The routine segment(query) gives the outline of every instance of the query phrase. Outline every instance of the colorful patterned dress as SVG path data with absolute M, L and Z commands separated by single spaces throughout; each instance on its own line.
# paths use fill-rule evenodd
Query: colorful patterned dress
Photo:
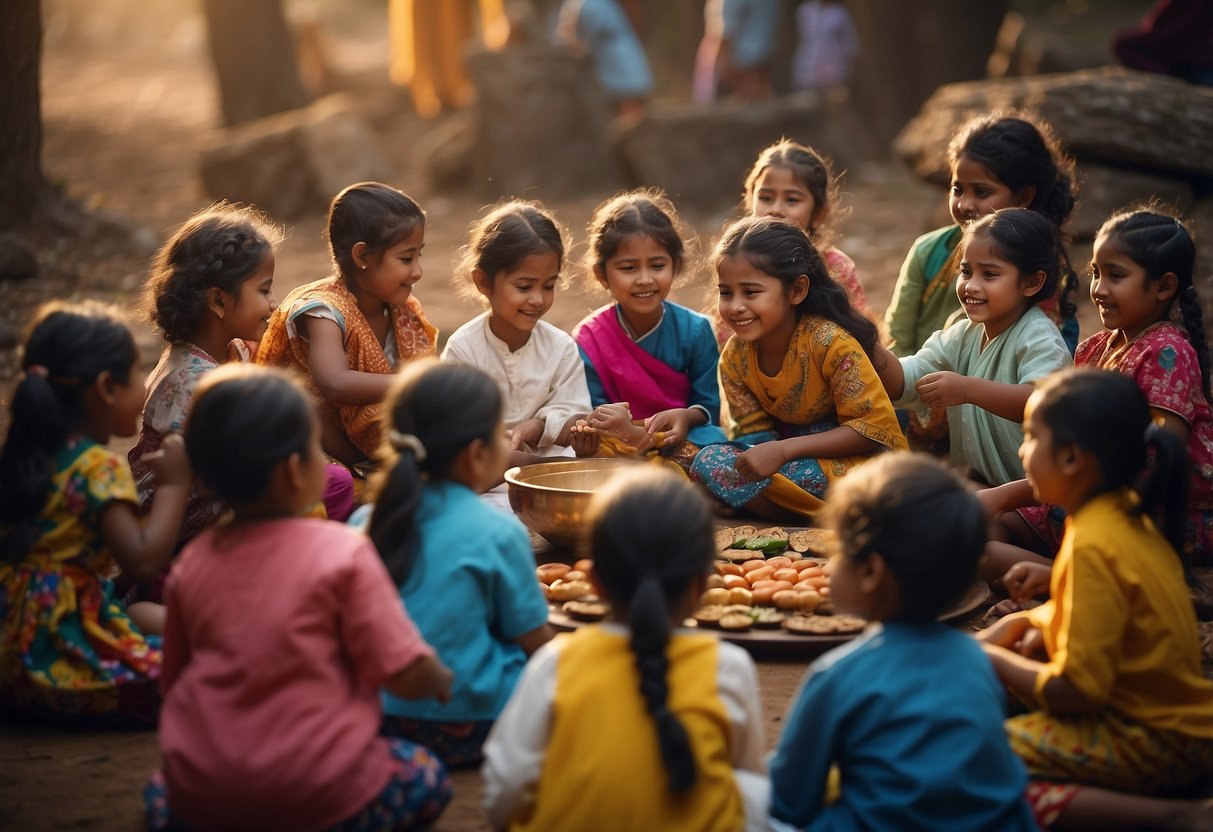
M 126 614 L 107 576 L 116 566 L 99 534 L 103 512 L 114 501 L 137 503 L 136 487 L 128 468 L 120 458 L 89 439 L 76 438 L 58 451 L 51 493 L 36 526 L 37 542 L 18 563 L 0 563 L 0 699 L 9 707 L 64 716 L 111 715 L 147 722 L 154 721 L 158 702 L 157 683 L 161 666 L 160 638 L 143 635 Z
M 1151 408 L 1175 414 L 1184 420 L 1189 427 L 1188 446 L 1190 469 L 1185 547 L 1193 563 L 1204 566 L 1213 563 L 1213 420 L 1196 353 L 1184 332 L 1168 320 L 1146 327 L 1133 341 L 1120 345 L 1120 330 L 1104 330 L 1083 341 L 1078 348 L 1075 360 L 1077 366 L 1089 366 L 1116 371 L 1133 379 L 1146 397 Z M 1019 513 L 1041 538 L 1050 553 L 1057 551 L 1064 527 L 1064 513 L 1058 506 L 1042 505 L 1021 509 Z
M 907 446 L 888 395 L 862 347 L 845 329 L 817 315 L 805 315 L 798 320 L 787 355 L 777 376 L 762 374 L 755 346 L 733 337 L 722 352 L 719 368 L 720 383 L 730 409 L 726 431 L 733 442 L 706 446 L 692 463 L 691 476 L 717 498 L 734 508 L 742 507 L 761 494 L 782 507 L 810 518 L 820 508 L 827 486 L 870 455 L 823 459 L 805 458 L 786 462 L 774 476 L 751 482 L 736 471 L 736 458 L 750 447 L 763 442 L 818 433 L 845 426 L 889 450 L 904 450 Z

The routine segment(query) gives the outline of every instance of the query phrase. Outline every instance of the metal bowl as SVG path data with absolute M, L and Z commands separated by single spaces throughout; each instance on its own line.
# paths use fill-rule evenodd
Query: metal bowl
M 586 514 L 592 495 L 619 471 L 643 464 L 635 460 L 612 458 L 584 458 L 555 461 L 510 468 L 505 475 L 510 506 L 527 527 L 556 546 L 570 549 L 580 547 L 585 530 Z

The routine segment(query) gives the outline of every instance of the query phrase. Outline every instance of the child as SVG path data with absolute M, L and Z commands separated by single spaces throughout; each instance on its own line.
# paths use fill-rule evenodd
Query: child
M 1193 283 L 1196 250 L 1186 227 L 1174 216 L 1147 209 L 1133 209 L 1113 215 L 1101 228 L 1093 248 L 1091 295 L 1106 329 L 1080 343 L 1074 363 L 1117 371 L 1135 380 L 1149 403 L 1155 418 L 1187 444 L 1190 470 L 1183 552 L 1193 563 L 1208 564 L 1213 556 L 1213 422 L 1209 400 L 1209 354 L 1199 301 Z M 1001 518 L 1011 541 L 1052 557 L 1060 544 L 1064 513 L 1056 506 L 1031 506 Z M 1030 552 L 1018 548 L 1009 554 L 1002 549 L 991 567 L 999 575 L 1015 563 L 1024 560 L 1046 561 Z M 1008 488 L 1006 500 L 1030 497 L 1021 484 L 1014 496 Z M 1182 329 L 1171 320 L 1177 305 L 1182 316 Z
M 1032 711 L 1005 722 L 1012 748 L 1025 760 L 1033 784 L 1028 794 L 1043 826 L 1059 818 L 1072 828 L 1171 828 L 1160 821 L 1201 807 L 1118 794 L 1112 799 L 1088 786 L 1141 795 L 1166 795 L 1204 782 L 1213 761 L 1213 683 L 1202 676 L 1196 621 L 1176 548 L 1184 541 L 1186 475 L 1183 442 L 1152 420 L 1147 401 L 1131 378 L 1108 371 L 1079 367 L 1051 376 L 1029 398 L 1021 456 L 1036 499 L 1061 506 L 1069 515 L 1050 581 L 1051 598 L 1038 608 L 1006 616 L 979 636 L 998 676 Z M 1164 515 L 1165 538 L 1149 517 L 1156 508 Z M 1147 469 L 1140 495 L 1131 488 Z
M 956 224 L 932 231 L 915 241 L 902 267 L 884 320 L 896 355 L 902 358 L 916 353 L 931 335 L 959 317 L 961 306 L 948 290 L 958 270 L 956 255 L 964 228 L 975 220 L 1005 207 L 1024 207 L 1041 213 L 1060 231 L 1074 207 L 1074 164 L 1062 151 L 1050 128 L 1026 117 L 991 113 L 970 119 L 952 139 L 947 149 L 951 178 L 948 207 Z M 1078 327 L 1073 308 L 1065 298 L 1073 286 L 1073 275 L 1062 249 L 1058 249 L 1063 325 L 1071 352 L 1077 343 Z
M 540 319 L 552 306 L 566 248 L 563 232 L 549 212 L 536 202 L 510 201 L 495 208 L 473 227 L 469 244 L 463 250 L 460 272 L 490 308 L 452 333 L 441 357 L 477 367 L 496 380 L 502 392 L 505 427 L 510 436 L 510 465 L 523 465 L 553 456 L 570 456 L 571 429 L 579 417 L 591 409 L 584 368 L 573 339 L 565 332 Z
M 642 449 L 654 445 L 660 432 L 662 453 L 688 468 L 699 447 L 727 440 L 719 426 L 720 406 L 717 370 L 719 355 L 710 320 L 666 298 L 684 267 L 684 244 L 674 206 L 659 192 L 633 191 L 604 202 L 597 208 L 590 225 L 586 272 L 616 301 L 584 318 L 572 332 L 584 361 L 591 402 L 596 407 L 613 403 L 627 403 L 631 417 L 644 421 L 635 447 Z M 596 413 L 586 422 L 594 425 Z
M 534 577 L 534 556 L 526 530 L 514 517 L 482 501 L 478 495 L 502 480 L 508 454 L 498 387 L 486 374 L 465 365 L 422 360 L 408 366 L 390 393 L 385 412 L 386 465 L 372 486 L 375 507 L 368 530 L 421 633 L 455 674 L 456 684 L 448 702 L 407 702 L 389 693 L 384 696 L 384 734 L 409 738 L 432 748 L 451 768 L 479 764 L 484 740 L 521 674 L 527 657 L 551 637 L 547 604 Z
M 537 829 L 765 830 L 768 790 L 763 763 L 763 722 L 755 667 L 747 652 L 711 636 L 677 629 L 702 593 L 714 552 L 712 515 L 704 498 L 678 476 L 658 468 L 645 466 L 619 476 L 594 496 L 589 515 L 589 547 L 594 563 L 591 579 L 614 611 L 612 621 L 559 637 L 534 655 L 485 746 L 485 807 L 493 828 Z
M 827 91 L 845 87 L 849 84 L 858 47 L 858 38 L 845 4 L 842 0 L 808 0 L 799 4 L 796 10 L 797 43 L 792 59 L 792 87 L 796 90 L 812 90 Z
M 153 725 L 159 701 L 154 687 L 161 667 L 160 640 L 143 632 L 161 632 L 163 608 L 142 602 L 124 610 L 109 579 L 116 563 L 126 575 L 147 580 L 156 576 L 171 556 L 192 482 L 181 439 L 170 437 L 144 461 L 158 481 L 157 494 L 144 523 L 140 522 L 135 484 L 125 463 L 103 446 L 114 436 L 134 436 L 143 397 L 143 376 L 134 337 L 124 323 L 102 306 L 51 303 L 39 309 L 26 337 L 22 361 L 24 375 L 13 392 L 10 430 L 0 458 L 0 699 L 9 707 L 65 716 L 103 715 Z
M 127 455 L 139 490 L 141 508 L 145 513 L 153 497 L 151 470 L 140 459 L 158 448 L 166 435 L 182 432 L 195 388 L 203 375 L 228 360 L 247 360 L 248 343 L 259 341 L 277 304 L 272 285 L 275 266 L 274 248 L 281 240 L 281 232 L 256 210 L 220 203 L 189 219 L 157 253 L 144 290 L 143 311 L 169 344 L 147 381 L 140 440 Z M 178 543 L 183 544 L 216 520 L 224 507 L 212 497 L 195 493 L 190 498 Z M 347 470 L 332 465 L 325 503 L 330 519 L 345 520 L 352 504 L 352 484 Z
M 985 539 L 985 520 L 980 506 L 962 479 L 928 456 L 899 454 L 868 461 L 831 488 L 824 521 L 838 536 L 839 546 L 830 583 L 835 609 L 874 621 L 860 638 L 819 658 L 811 667 L 796 696 L 771 763 L 771 813 L 776 829 L 884 829 L 1031 830 L 1036 828 L 1023 797 L 1026 782 L 1023 767 L 1009 749 L 1002 726 L 1003 693 L 975 641 L 935 619 L 972 584 Z M 833 766 L 841 779 L 841 793 L 826 797 Z
M 802 229 L 772 218 L 746 218 L 729 227 L 712 257 L 719 282 L 719 312 L 735 333 L 722 352 L 719 375 L 730 413 L 728 431 L 733 443 L 704 447 L 693 461 L 691 476 L 728 506 L 780 518 L 790 513 L 810 517 L 819 509 L 827 485 L 868 456 L 886 449 L 904 449 L 906 445 L 888 396 L 870 361 L 878 340 L 875 324 L 852 309 L 841 286 L 830 278 L 824 262 Z
M 331 202 L 327 222 L 327 233 L 336 274 L 293 290 L 270 318 L 268 329 L 257 351 L 256 362 L 268 365 L 289 365 L 299 370 L 322 405 L 323 445 L 328 455 L 347 465 L 361 464 L 371 457 L 379 446 L 379 413 L 394 371 L 407 360 L 435 352 L 437 331 L 426 318 L 412 288 L 422 277 L 420 258 L 424 242 L 425 216 L 417 203 L 398 190 L 376 182 L 361 182 L 345 188 Z
M 973 117 L 952 138 L 947 152 L 951 181 L 948 206 L 955 223 L 917 238 L 902 266 L 884 319 L 893 352 L 900 358 L 916 354 L 931 335 L 961 318 L 961 307 L 950 288 L 959 270 L 959 245 L 964 227 L 980 217 L 1006 207 L 1026 207 L 1043 214 L 1060 231 L 1075 205 L 1075 174 L 1073 160 L 1064 154 L 1050 127 L 1030 117 L 996 112 Z M 949 429 L 944 408 L 929 408 L 903 414 L 911 448 L 946 454 Z M 1059 248 L 1059 301 L 1041 296 L 1042 310 L 1061 326 L 1069 352 L 1074 353 L 1079 331 L 1073 304 L 1066 300 L 1077 282 L 1063 248 Z
M 1071 363 L 1070 355 L 1056 327 L 1039 308 L 1038 300 L 1052 296 L 1057 284 L 1058 243 L 1055 227 L 1042 214 L 1023 208 L 1005 208 L 967 225 L 961 245 L 960 273 L 955 291 L 967 318 L 930 336 L 916 353 L 899 359 L 882 346 L 879 371 L 894 404 L 947 408 L 952 463 L 988 485 L 1000 485 L 1023 476 L 1017 452 L 1022 436 L 1023 409 L 1035 381 Z
M 826 263 L 830 276 L 843 286 L 853 309 L 870 318 L 871 313 L 861 282 L 857 279 L 854 261 L 831 244 L 834 235 L 831 220 L 837 221 L 848 212 L 833 211 L 840 197 L 840 177 L 834 175 L 829 161 L 813 149 L 787 139 L 782 139 L 762 151 L 746 178 L 744 193 L 744 207 L 748 214 L 755 217 L 770 216 L 796 224 L 806 232 Z
M 319 498 L 326 477 L 319 422 L 307 393 L 281 372 L 237 364 L 215 370 L 199 385 L 184 438 L 200 480 L 234 509 L 232 523 L 207 529 L 187 545 L 167 581 L 165 643 L 159 740 L 164 772 L 154 774 L 145 794 L 149 828 L 325 829 L 417 828 L 435 819 L 451 796 L 444 766 L 429 750 L 406 741 L 379 739 L 379 686 L 401 696 L 446 698 L 452 676 L 418 635 L 374 549 L 365 538 L 340 524 L 300 516 Z

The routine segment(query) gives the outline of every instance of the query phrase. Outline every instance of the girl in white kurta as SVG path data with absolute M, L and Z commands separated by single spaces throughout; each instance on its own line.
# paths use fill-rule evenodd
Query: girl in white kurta
M 571 456 L 570 430 L 577 419 L 592 410 L 583 364 L 575 343 L 569 335 L 540 319 L 552 307 L 563 261 L 565 242 L 561 227 L 539 203 L 514 201 L 498 206 L 474 227 L 469 245 L 465 248 L 463 271 L 477 293 L 487 300 L 491 309 L 460 327 L 450 338 L 441 358 L 471 364 L 492 376 L 500 385 L 504 402 L 504 422 L 511 439 L 511 465 L 522 465 L 549 456 Z

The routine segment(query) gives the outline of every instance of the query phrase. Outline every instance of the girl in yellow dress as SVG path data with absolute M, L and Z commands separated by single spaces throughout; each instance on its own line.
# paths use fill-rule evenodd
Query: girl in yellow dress
M 159 450 L 144 457 L 160 482 L 145 524 L 139 520 L 135 483 L 125 460 L 103 447 L 114 436 L 134 436 L 144 397 L 143 374 L 133 336 L 126 325 L 102 307 L 49 304 L 39 311 L 27 337 L 22 364 L 24 375 L 13 395 L 11 427 L 0 460 L 0 699 L 5 706 L 64 716 L 107 715 L 147 722 L 155 721 L 161 655 L 158 636 L 164 624 L 163 608 L 151 603 L 134 604 L 125 611 L 109 579 L 116 566 L 136 579 L 153 579 L 170 559 L 191 488 L 191 474 L 179 436 L 166 437 Z
M 1162 798 L 1204 783 L 1213 762 L 1213 683 L 1202 675 L 1196 618 L 1179 552 L 1183 544 L 1187 478 L 1184 442 L 1152 421 L 1146 400 L 1132 379 L 1111 371 L 1081 368 L 1057 372 L 1037 388 L 1027 403 L 1021 459 L 1037 500 L 1062 506 L 1067 515 L 1065 533 L 1048 581 L 1050 599 L 1037 608 L 1007 616 L 980 635 L 995 671 L 1011 692 L 1032 709 L 1005 722 L 1012 749 L 1023 759 L 1032 782 L 1027 793 L 1042 826 L 1064 823 L 1065 828 L 1179 829 L 1202 812 L 1213 815 L 1213 806 Z M 1003 579 L 1014 596 L 1023 596 L 1037 564 L 1018 564 Z M 1139 494 L 1133 489 L 1147 463 L 1148 448 L 1153 458 Z M 1150 518 L 1160 506 L 1165 519 L 1161 532 Z
M 874 453 L 907 448 L 890 400 L 870 360 L 879 338 L 874 324 L 852 308 L 845 289 L 831 277 L 825 263 L 802 228 L 773 218 L 746 218 L 729 227 L 715 251 L 713 261 L 718 280 L 720 316 L 735 331 L 720 355 L 719 376 L 730 414 L 725 428 L 732 442 L 703 447 L 691 465 L 691 476 L 727 506 L 781 519 L 791 514 L 810 518 L 820 507 L 828 484 Z

